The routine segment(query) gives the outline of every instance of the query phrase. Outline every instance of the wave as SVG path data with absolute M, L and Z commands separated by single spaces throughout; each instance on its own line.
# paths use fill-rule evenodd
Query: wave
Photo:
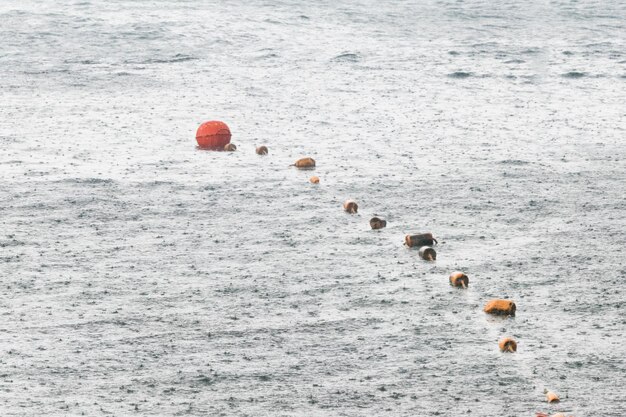
M 570 78 L 575 79 L 582 78 L 588 75 L 587 73 L 583 72 L 573 71 L 572 71 L 562 74 L 562 77 L 566 78 Z
M 360 55 L 356 53 L 350 53 L 346 52 L 338 55 L 333 58 L 332 61 L 337 62 L 350 62 L 355 63 L 360 61 Z
M 500 164 L 507 165 L 517 165 L 515 166 L 523 165 L 527 165 L 531 163 L 528 161 L 521 160 L 515 159 L 505 159 L 507 160 L 503 160 L 499 161 Z
M 459 79 L 463 79 L 468 78 L 474 75 L 472 72 L 456 71 L 447 75 L 449 76 L 447 77 Z
M 164 58 L 150 59 L 144 62 L 147 63 L 158 63 L 156 64 L 165 63 L 176 63 L 189 61 L 196 60 L 199 58 L 183 54 L 176 54 L 174 57 L 170 58 Z

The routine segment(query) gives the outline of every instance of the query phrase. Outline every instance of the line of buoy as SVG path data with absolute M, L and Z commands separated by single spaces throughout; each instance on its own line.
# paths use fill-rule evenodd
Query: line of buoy
M 196 138 L 199 148 L 213 150 L 235 151 L 237 147 L 230 142 L 231 136 L 230 130 L 226 124 L 220 121 L 209 121 L 201 124 L 196 133 Z M 426 233 L 412 234 L 405 235 L 404 244 L 410 248 L 419 248 L 418 253 L 421 258 L 428 261 L 436 261 L 437 254 L 433 246 L 439 243 L 430 231 Z M 484 313 L 505 316 L 515 316 L 516 310 L 516 305 L 513 301 L 505 299 L 494 299 L 488 301 L 483 308 Z M 464 272 L 456 271 L 449 275 L 450 286 L 467 289 L 469 284 L 469 278 Z M 498 341 L 499 350 L 504 353 L 513 353 L 517 351 L 517 343 L 512 337 L 504 337 Z M 313 169 L 317 165 L 312 157 L 303 157 L 291 165 L 299 169 Z M 387 224 L 386 220 L 374 216 L 370 221 L 371 230 L 379 230 L 385 228 Z M 358 213 L 358 204 L 353 200 L 346 200 L 343 204 L 343 208 L 347 213 L 354 214 Z M 559 396 L 551 391 L 545 390 L 546 399 L 548 403 L 560 402 Z M 256 148 L 256 154 L 261 155 L 268 155 L 268 148 L 264 145 Z M 539 412 L 535 417 L 567 417 L 562 413 L 558 413 L 548 416 L 548 414 Z M 313 176 L 308 180 L 313 184 L 319 184 L 320 180 L 317 176 Z

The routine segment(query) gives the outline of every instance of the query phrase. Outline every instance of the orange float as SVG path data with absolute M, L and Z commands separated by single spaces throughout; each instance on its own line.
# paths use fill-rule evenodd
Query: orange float
M 343 207 L 345 211 L 351 214 L 354 214 L 358 212 L 358 206 L 356 202 L 352 200 L 347 200 L 343 203 Z
M 489 301 L 484 307 L 484 312 L 495 315 L 505 315 L 514 316 L 516 311 L 516 305 L 513 301 L 502 299 L 495 299 Z
M 451 285 L 455 287 L 458 287 L 467 288 L 467 287 L 469 283 L 469 279 L 466 274 L 463 273 L 459 271 L 456 271 L 451 274 L 449 278 L 450 284 Z
M 510 352 L 512 353 L 517 351 L 517 344 L 515 340 L 509 337 L 505 337 L 499 341 L 499 345 L 500 351 L 505 352 Z
M 546 398 L 548 403 L 557 402 L 561 401 L 560 400 L 559 396 L 555 393 L 551 391 L 547 390 L 545 390 Z
M 313 176 L 310 178 L 310 182 L 314 184 L 319 184 L 320 182 L 320 181 L 319 177 L 315 176 Z
M 209 121 L 200 125 L 196 134 L 196 139 L 199 147 L 205 149 L 223 149 L 230 142 L 231 136 L 230 130 L 226 124 L 220 121 Z

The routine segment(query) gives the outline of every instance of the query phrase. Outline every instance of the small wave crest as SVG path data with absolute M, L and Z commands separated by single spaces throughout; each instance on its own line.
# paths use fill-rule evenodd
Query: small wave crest
M 474 75 L 472 72 L 456 71 L 449 74 L 448 73 L 448 77 L 458 79 L 463 79 L 468 78 Z
M 562 74 L 562 77 L 567 78 L 575 79 L 582 78 L 588 75 L 588 74 L 584 72 L 575 71 L 572 71 Z
M 336 56 L 331 60 L 334 62 L 348 62 L 355 63 L 360 61 L 360 55 L 356 53 L 353 53 L 345 52 Z

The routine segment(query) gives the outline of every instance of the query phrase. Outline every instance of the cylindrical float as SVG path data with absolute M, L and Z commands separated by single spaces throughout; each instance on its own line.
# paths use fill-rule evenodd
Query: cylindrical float
M 302 158 L 296 161 L 293 165 L 300 169 L 310 169 L 315 168 L 316 164 L 315 160 L 313 158 L 307 157 L 306 158 Z
M 432 233 L 420 233 L 422 234 L 408 235 L 405 236 L 405 244 L 409 247 L 414 247 L 431 246 L 436 243 L 438 243 L 436 239 L 433 237 Z
M 256 148 L 256 153 L 259 155 L 267 155 L 268 153 L 268 149 L 267 147 L 263 145 Z
M 319 184 L 320 182 L 320 181 L 319 177 L 315 176 L 311 176 L 313 177 L 310 177 L 310 182 L 313 184 Z
M 495 315 L 507 315 L 514 316 L 516 311 L 516 305 L 513 301 L 509 300 L 501 299 L 495 299 L 489 301 L 484 307 L 484 312 Z
M 196 139 L 199 147 L 205 149 L 222 149 L 230 142 L 231 136 L 230 130 L 226 124 L 220 121 L 209 121 L 200 125 L 196 134 Z
M 436 252 L 432 247 L 426 246 L 424 246 L 419 249 L 419 256 L 423 259 L 428 261 L 432 261 L 436 260 Z

